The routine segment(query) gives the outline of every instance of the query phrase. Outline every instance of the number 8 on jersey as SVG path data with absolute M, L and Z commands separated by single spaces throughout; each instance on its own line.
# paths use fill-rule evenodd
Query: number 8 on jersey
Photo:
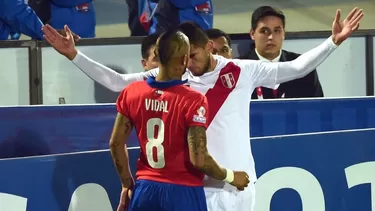
M 164 150 L 163 144 L 164 140 L 164 133 L 165 129 L 164 126 L 164 122 L 159 118 L 152 118 L 147 121 L 146 129 L 147 133 L 147 139 L 148 141 L 146 145 L 146 154 L 149 165 L 153 168 L 157 169 L 164 168 L 165 165 Z M 154 153 L 156 149 L 156 156 L 154 156 Z M 153 158 L 156 157 L 156 160 Z

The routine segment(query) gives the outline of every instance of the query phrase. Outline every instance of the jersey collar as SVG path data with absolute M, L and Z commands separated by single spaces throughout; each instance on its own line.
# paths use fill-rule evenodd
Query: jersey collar
M 173 80 L 162 82 L 157 81 L 156 82 L 155 77 L 150 77 L 147 79 L 147 83 L 150 87 L 155 88 L 161 89 L 166 88 L 168 88 L 179 85 L 183 85 L 183 84 L 187 83 L 188 80 Z

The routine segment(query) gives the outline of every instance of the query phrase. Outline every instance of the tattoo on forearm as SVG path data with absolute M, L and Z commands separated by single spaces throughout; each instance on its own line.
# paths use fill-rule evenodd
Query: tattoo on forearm
M 111 145 L 111 151 L 112 157 L 114 161 L 116 168 L 120 176 L 123 172 L 124 167 L 123 166 L 124 164 L 120 162 L 119 156 L 118 152 L 120 149 L 121 148 L 120 143 L 113 143 L 115 144 Z
M 226 171 L 220 167 L 217 163 L 208 152 L 207 148 L 206 131 L 203 127 L 191 127 L 189 128 L 188 137 L 188 144 L 189 146 L 190 154 L 194 156 L 197 162 L 203 162 L 202 168 L 200 168 L 201 171 L 207 175 L 211 177 L 215 178 L 219 180 L 223 180 L 226 176 Z
M 129 172 L 128 174 L 128 158 L 126 146 L 124 143 L 124 140 L 127 139 L 130 134 L 132 130 L 133 126 L 129 119 L 125 118 L 119 118 L 115 121 L 119 121 L 116 124 L 113 134 L 115 134 L 116 135 L 112 135 L 110 149 L 112 157 L 113 160 L 118 173 L 120 177 L 121 181 L 124 186 L 130 186 L 132 181 L 132 178 Z

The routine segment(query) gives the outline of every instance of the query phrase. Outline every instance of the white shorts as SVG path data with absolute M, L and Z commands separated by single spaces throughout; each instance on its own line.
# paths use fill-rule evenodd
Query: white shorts
M 220 189 L 216 191 L 211 189 L 207 190 L 205 188 L 205 192 L 207 203 L 208 211 L 254 211 L 255 203 L 255 184 L 253 184 L 248 186 L 245 190 L 240 192 L 238 191 L 232 191 L 220 190 Z

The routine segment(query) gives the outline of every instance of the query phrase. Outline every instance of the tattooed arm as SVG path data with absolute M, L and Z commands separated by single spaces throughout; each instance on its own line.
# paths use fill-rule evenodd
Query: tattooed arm
M 115 165 L 123 186 L 125 188 L 130 188 L 133 184 L 133 179 L 130 171 L 128 153 L 126 142 L 132 130 L 133 125 L 129 119 L 122 114 L 118 113 L 116 118 L 115 123 L 110 141 L 110 151 Z
M 206 130 L 204 127 L 198 126 L 193 126 L 188 128 L 188 142 L 190 158 L 191 163 L 198 169 L 205 174 L 218 180 L 224 180 L 227 175 L 227 170 L 219 166 L 209 153 L 207 149 Z

